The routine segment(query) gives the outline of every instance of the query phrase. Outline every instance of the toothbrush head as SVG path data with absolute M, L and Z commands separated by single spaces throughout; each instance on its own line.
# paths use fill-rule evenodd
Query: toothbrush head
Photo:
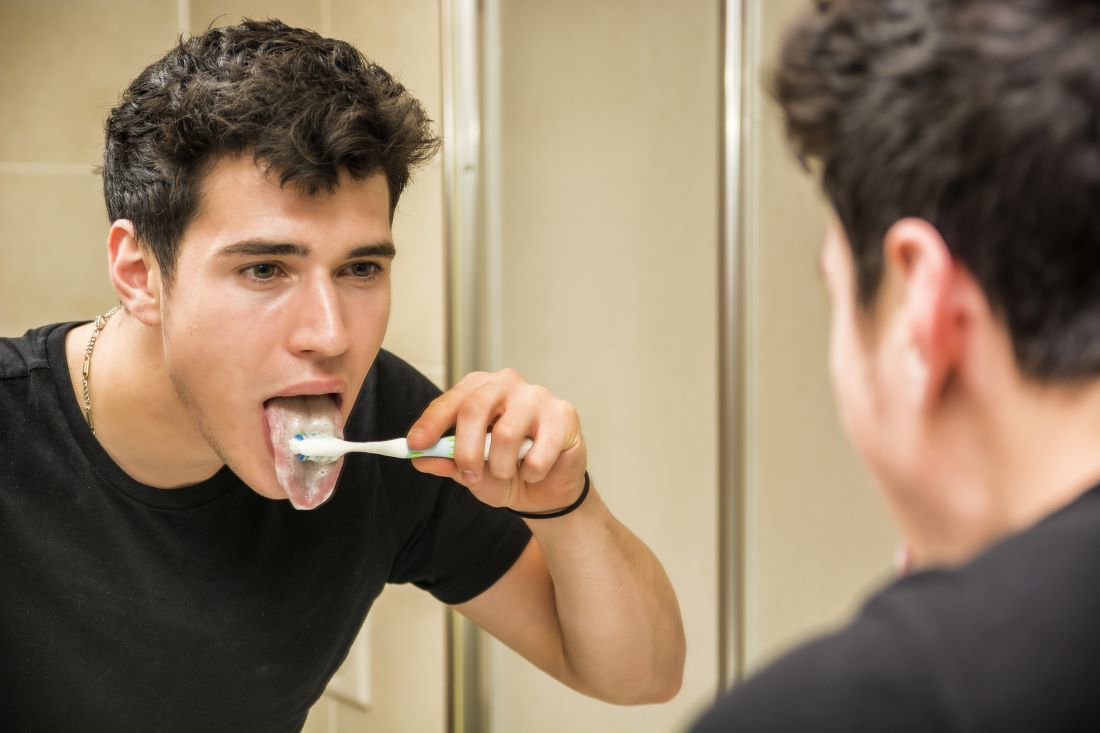
M 290 450 L 297 457 L 298 461 L 310 461 L 320 463 L 333 463 L 342 456 L 343 451 L 333 453 L 320 444 L 325 441 L 332 441 L 336 440 L 333 435 L 313 434 L 307 434 L 298 432 L 289 441 Z

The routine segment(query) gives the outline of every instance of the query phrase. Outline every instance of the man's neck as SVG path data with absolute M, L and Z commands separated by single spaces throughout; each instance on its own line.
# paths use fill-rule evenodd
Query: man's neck
M 1004 512 L 1007 523 L 1015 529 L 1025 528 L 1071 502 L 1100 481 L 1100 384 L 1076 387 L 1037 387 L 1021 396 L 1017 405 L 1002 405 L 1003 419 L 1013 418 L 1002 432 L 1000 458 L 992 467 L 995 480 L 1002 489 Z
M 909 513 L 901 523 L 913 546 L 918 566 L 958 565 L 1004 537 L 1026 529 L 1075 500 L 1100 481 L 1100 383 L 1075 388 L 1017 384 L 1018 389 L 990 390 L 984 408 L 940 431 L 943 460 L 930 463 L 923 482 L 935 500 L 921 507 L 898 508 L 899 513 Z
M 165 366 L 158 333 L 121 311 L 110 319 L 99 335 L 92 356 L 92 367 L 89 380 L 95 436 L 114 461 L 134 480 L 159 488 L 175 488 L 198 483 L 210 477 L 224 465 L 203 438 L 192 415 L 182 403 L 172 385 Z M 71 329 L 66 338 L 66 354 L 70 375 L 78 401 L 82 393 L 82 369 L 92 324 Z

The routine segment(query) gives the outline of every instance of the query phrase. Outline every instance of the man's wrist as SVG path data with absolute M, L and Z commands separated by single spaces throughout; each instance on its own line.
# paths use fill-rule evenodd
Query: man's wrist
M 584 474 L 584 481 L 583 488 L 578 498 L 570 505 L 561 509 L 543 513 L 536 513 L 524 512 L 508 508 L 508 511 L 520 517 L 528 519 L 551 519 L 560 517 L 571 513 L 580 507 L 585 501 L 590 491 L 590 478 L 587 469 Z

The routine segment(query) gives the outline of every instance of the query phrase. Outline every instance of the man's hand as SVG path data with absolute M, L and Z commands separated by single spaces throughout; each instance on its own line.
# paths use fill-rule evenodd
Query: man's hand
M 409 431 L 407 438 L 410 449 L 425 449 L 440 439 L 451 426 L 455 428 L 454 461 L 438 458 L 418 458 L 412 464 L 420 471 L 451 478 L 467 487 L 478 499 L 487 504 L 532 513 L 547 513 L 569 506 L 578 498 L 583 488 L 587 455 L 578 417 L 572 405 L 555 397 L 544 387 L 528 384 L 516 370 L 506 369 L 495 373 L 476 372 L 468 375 L 452 388 L 433 401 Z M 518 458 L 522 443 L 527 438 L 533 439 L 533 445 L 521 464 Z M 491 431 L 492 439 L 488 462 L 484 456 L 484 436 Z

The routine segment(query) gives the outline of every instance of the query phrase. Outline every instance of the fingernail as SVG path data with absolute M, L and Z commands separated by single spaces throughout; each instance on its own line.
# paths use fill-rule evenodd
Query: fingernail
M 407 436 L 407 440 L 414 441 L 418 441 L 422 436 L 424 431 L 420 428 L 414 428 L 409 432 Z
M 476 473 L 470 470 L 462 470 L 460 474 L 464 482 L 469 483 L 477 483 L 478 477 Z

